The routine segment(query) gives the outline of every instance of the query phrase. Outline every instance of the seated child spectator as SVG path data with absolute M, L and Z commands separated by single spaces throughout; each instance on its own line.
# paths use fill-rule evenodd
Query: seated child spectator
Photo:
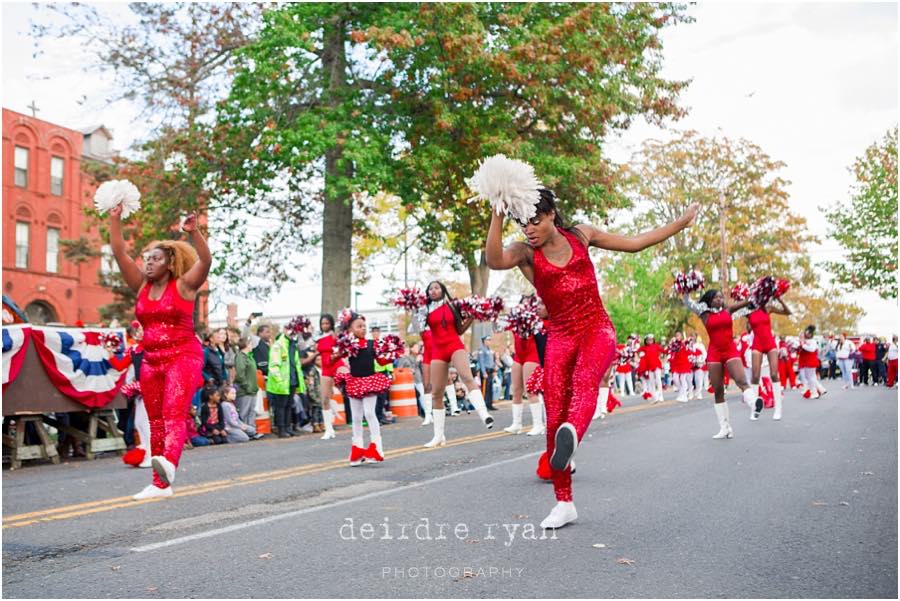
M 202 397 L 202 405 L 200 417 L 201 424 L 198 430 L 199 434 L 206 437 L 214 444 L 220 444 L 227 443 L 223 412 L 220 409 L 221 394 L 219 388 L 214 386 L 208 386 L 203 388 L 201 395 Z
M 242 422 L 239 416 L 235 403 L 237 396 L 236 389 L 232 386 L 225 386 L 220 389 L 220 395 L 222 399 L 220 406 L 221 411 L 224 415 L 226 438 L 229 443 L 235 443 L 246 442 L 252 438 L 257 439 L 263 436 L 257 433 L 255 427 Z

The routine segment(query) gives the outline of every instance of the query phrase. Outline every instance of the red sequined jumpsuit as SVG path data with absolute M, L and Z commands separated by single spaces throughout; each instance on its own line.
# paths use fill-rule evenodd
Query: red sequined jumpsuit
M 553 456 L 556 430 L 563 422 L 570 422 L 575 428 L 579 442 L 583 438 L 594 415 L 601 379 L 615 356 L 615 329 L 604 308 L 600 298 L 594 268 L 585 245 L 572 233 L 559 229 L 572 248 L 572 257 L 563 268 L 549 262 L 538 247 L 534 252 L 534 285 L 549 313 L 549 329 L 545 352 L 544 381 L 544 396 L 547 418 L 547 456 Z M 562 471 L 553 471 L 553 483 L 557 501 L 572 502 L 571 474 L 568 468 Z
M 149 295 L 151 286 L 147 284 L 139 293 L 134 313 L 144 329 L 144 357 L 141 369 L 141 388 L 150 424 L 150 456 L 162 455 L 177 467 L 187 436 L 186 426 L 192 397 L 202 383 L 203 351 L 194 331 L 193 316 L 194 302 L 183 299 L 178 291 L 175 279 L 170 279 L 160 299 L 152 300 Z M 168 487 L 154 472 L 153 483 L 160 488 Z

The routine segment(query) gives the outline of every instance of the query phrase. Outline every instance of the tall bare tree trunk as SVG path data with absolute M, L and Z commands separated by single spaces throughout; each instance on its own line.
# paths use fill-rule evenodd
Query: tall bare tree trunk
M 353 168 L 349 161 L 343 159 L 343 147 L 339 144 L 326 153 L 322 248 L 323 252 L 321 311 L 333 313 L 350 305 L 352 270 L 351 262 L 352 252 L 352 227 L 353 209 L 350 194 L 345 192 L 335 193 L 333 184 L 337 179 L 352 177 Z M 324 27 L 324 50 L 322 58 L 324 68 L 329 78 L 329 95 L 333 104 L 339 104 L 346 87 L 345 23 L 343 15 L 338 15 Z
M 467 269 L 469 273 L 470 285 L 473 295 L 485 296 L 487 291 L 490 274 L 490 270 L 486 263 L 486 257 L 483 249 L 480 253 L 480 258 L 476 260 L 476 253 L 471 253 L 467 258 Z M 470 348 L 474 350 L 480 346 L 480 341 L 481 337 L 486 335 L 490 336 L 492 333 L 491 323 L 475 322 L 471 329 L 471 335 Z

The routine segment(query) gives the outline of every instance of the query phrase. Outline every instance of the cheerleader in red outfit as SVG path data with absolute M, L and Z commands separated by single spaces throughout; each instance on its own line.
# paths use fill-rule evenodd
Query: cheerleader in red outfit
M 341 324 L 342 331 L 349 333 L 357 350 L 357 355 L 348 357 L 349 373 L 337 373 L 338 381 L 343 381 L 351 405 L 352 419 L 352 443 L 349 461 L 351 466 L 357 466 L 365 461 L 379 463 L 383 461 L 383 448 L 379 421 L 376 414 L 377 395 L 390 389 L 391 381 L 385 373 L 375 372 L 374 368 L 376 360 L 382 366 L 391 362 L 376 357 L 373 340 L 366 340 L 367 329 L 365 317 L 349 311 L 345 323 Z M 370 434 L 370 445 L 366 448 L 364 442 L 363 419 L 368 423 Z
M 770 314 L 790 315 L 792 313 L 780 297 L 775 299 L 779 306 L 769 306 L 772 301 L 754 309 L 747 318 L 747 322 L 753 333 L 753 341 L 751 347 L 751 384 L 757 388 L 757 399 L 762 398 L 762 392 L 759 387 L 763 358 L 767 358 L 772 383 L 774 402 L 773 420 L 780 420 L 782 416 L 783 393 L 779 371 L 773 367 L 779 364 L 779 352 L 778 345 L 772 333 Z M 754 406 L 753 420 L 760 415 Z
M 630 252 L 636 252 L 663 241 L 689 225 L 696 215 L 697 205 L 692 205 L 684 216 L 674 223 L 634 237 L 612 234 L 585 224 L 566 229 L 557 209 L 553 192 L 543 188 L 537 190 L 536 197 L 512 198 L 517 204 L 512 214 L 522 228 L 528 242 L 516 242 L 504 248 L 502 244 L 503 223 L 509 191 L 490 192 L 491 184 L 497 182 L 488 162 L 498 160 L 509 161 L 503 157 L 493 157 L 485 162 L 470 182 L 494 206 L 485 250 L 488 267 L 495 270 L 519 269 L 534 286 L 547 308 L 550 318 L 545 361 L 544 393 L 547 422 L 547 443 L 557 504 L 541 524 L 541 528 L 557 528 L 576 520 L 577 514 L 572 498 L 570 464 L 578 444 L 590 425 L 597 401 L 601 380 L 615 356 L 615 331 L 600 298 L 593 264 L 588 253 L 589 247 Z M 525 164 L 528 184 L 514 186 L 520 190 L 526 188 L 533 179 L 533 171 Z
M 688 396 L 692 386 L 691 383 L 692 369 L 690 359 L 690 352 L 684 341 L 683 333 L 679 331 L 675 335 L 674 339 L 670 345 L 670 362 L 671 372 L 678 389 L 678 395 L 676 400 L 680 402 L 688 402 Z
M 683 297 L 685 303 L 691 311 L 697 314 L 703 322 L 709 336 L 710 341 L 706 359 L 710 380 L 715 396 L 714 406 L 720 427 L 719 432 L 712 438 L 719 439 L 734 438 L 724 391 L 724 373 L 726 369 L 743 394 L 744 401 L 749 405 L 755 397 L 755 393 L 747 383 L 742 362 L 734 341 L 732 315 L 748 306 L 751 300 L 743 300 L 731 305 L 726 305 L 724 297 L 720 291 L 711 288 L 701 298 L 699 303 L 692 301 L 686 293 Z
M 821 384 L 818 379 L 818 371 L 820 364 L 818 356 L 818 345 L 814 338 L 816 327 L 811 325 L 804 330 L 801 340 L 799 354 L 799 364 L 801 379 L 807 388 L 802 397 L 809 399 L 817 399 L 821 396 L 828 392 Z
M 783 386 L 789 389 L 793 389 L 797 387 L 796 374 L 794 367 L 795 352 L 791 344 L 789 344 L 785 337 L 781 336 L 778 343 L 778 366 L 779 378 Z
M 345 370 L 346 366 L 344 360 L 333 353 L 336 340 L 335 322 L 333 316 L 329 314 L 323 314 L 320 318 L 320 329 L 323 335 L 316 341 L 316 348 L 321 360 L 322 369 L 320 391 L 320 397 L 323 409 L 323 420 L 326 430 L 320 439 L 325 440 L 335 438 L 335 432 L 333 427 L 335 415 L 331 408 L 331 401 L 334 391 L 335 376 L 339 370 Z
M 637 351 L 642 354 L 642 358 L 645 362 L 643 367 L 647 374 L 647 380 L 649 387 L 645 389 L 645 392 L 649 392 L 652 398 L 651 403 L 663 402 L 662 377 L 662 365 L 660 357 L 666 351 L 656 342 L 653 334 L 648 334 L 644 340 L 644 345 Z
M 143 342 L 144 352 L 140 375 L 141 389 L 150 424 L 151 463 L 154 471 L 153 482 L 133 498 L 138 499 L 169 496 L 173 494 L 171 486 L 187 436 L 186 424 L 193 395 L 202 384 L 203 351 L 194 330 L 193 313 L 197 292 L 206 280 L 212 260 L 206 241 L 197 229 L 195 215 L 188 216 L 181 229 L 189 234 L 196 250 L 185 242 L 168 240 L 152 242 L 143 251 L 143 271 L 127 253 L 121 229 L 122 204 L 110 210 L 110 243 L 121 274 L 126 284 L 137 293 L 135 315 L 143 327 L 144 335 Z
M 527 392 L 532 420 L 532 427 L 527 435 L 534 436 L 545 434 L 545 428 L 543 422 L 543 407 L 538 395 L 526 390 L 525 383 L 529 381 L 535 371 L 540 365 L 537 345 L 534 334 L 524 337 L 520 336 L 518 332 L 513 331 L 514 345 L 513 363 L 511 376 L 512 380 L 512 408 L 513 424 L 503 430 L 514 434 L 518 434 L 524 431 L 522 420 L 524 407 L 522 402 L 523 392 Z M 529 298 L 523 297 L 521 303 L 528 302 Z
M 427 287 L 428 304 L 414 316 L 410 327 L 418 327 L 420 331 L 426 326 L 431 332 L 433 345 L 431 351 L 430 375 L 432 386 L 432 407 L 434 430 L 434 438 L 423 446 L 430 448 L 447 444 L 444 431 L 445 419 L 445 410 L 443 404 L 444 391 L 447 385 L 450 364 L 454 367 L 468 392 L 468 400 L 474 407 L 488 429 L 492 429 L 494 420 L 488 413 L 481 390 L 474 380 L 465 347 L 460 337 L 472 323 L 472 318 L 463 320 L 444 284 L 434 280 Z

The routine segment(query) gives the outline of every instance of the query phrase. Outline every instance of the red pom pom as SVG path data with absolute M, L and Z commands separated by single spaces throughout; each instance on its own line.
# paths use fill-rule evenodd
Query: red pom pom
M 101 336 L 101 345 L 108 351 L 112 353 L 116 353 L 122 348 L 122 340 L 119 334 L 112 332 L 107 332 Z
M 484 297 L 473 295 L 472 296 L 457 300 L 456 305 L 463 318 L 472 318 L 478 321 L 495 321 L 505 307 L 502 298 L 498 296 Z
M 426 295 L 417 288 L 404 288 L 399 290 L 397 296 L 393 299 L 392 304 L 409 312 L 414 312 L 419 308 L 426 305 L 427 301 Z
M 747 284 L 743 283 L 737 283 L 732 289 L 730 293 L 731 298 L 736 301 L 742 301 L 746 300 L 750 298 L 750 288 Z
M 773 297 L 777 287 L 775 278 L 770 275 L 761 278 L 754 283 L 751 287 L 751 300 L 756 307 L 761 307 L 768 303 Z
M 774 294 L 774 298 L 781 298 L 790 288 L 790 282 L 784 279 L 778 279 L 776 282 L 776 288 Z
M 540 457 L 536 471 L 536 475 L 542 480 L 552 480 L 552 470 L 549 461 L 548 453 L 544 452 Z
M 135 448 L 128 451 L 123 455 L 122 459 L 125 464 L 137 467 L 142 463 L 146 454 L 145 450 L 141 448 Z
M 352 358 L 357 356 L 360 351 L 360 347 L 356 344 L 357 337 L 347 332 L 344 332 L 338 336 L 335 343 L 335 347 L 340 355 L 343 356 Z
M 393 361 L 403 355 L 405 350 L 405 342 L 396 335 L 390 334 L 376 341 L 374 345 L 374 350 L 377 358 L 387 361 Z
M 539 316 L 538 311 L 538 302 L 536 296 L 528 296 L 525 301 L 511 308 L 506 317 L 506 325 L 505 329 L 515 332 L 520 338 L 528 338 L 543 331 L 543 322 Z
M 310 320 L 304 315 L 298 315 L 290 320 L 284 327 L 284 330 L 290 335 L 301 335 L 302 337 L 307 338 L 312 335 L 312 325 Z
M 674 289 L 679 294 L 683 294 L 690 293 L 705 287 L 705 280 L 703 275 L 694 269 L 686 273 L 676 273 L 675 276 Z
M 141 393 L 141 387 L 139 381 L 136 380 L 124 385 L 123 385 L 120 391 L 122 395 L 129 399 L 135 397 Z

